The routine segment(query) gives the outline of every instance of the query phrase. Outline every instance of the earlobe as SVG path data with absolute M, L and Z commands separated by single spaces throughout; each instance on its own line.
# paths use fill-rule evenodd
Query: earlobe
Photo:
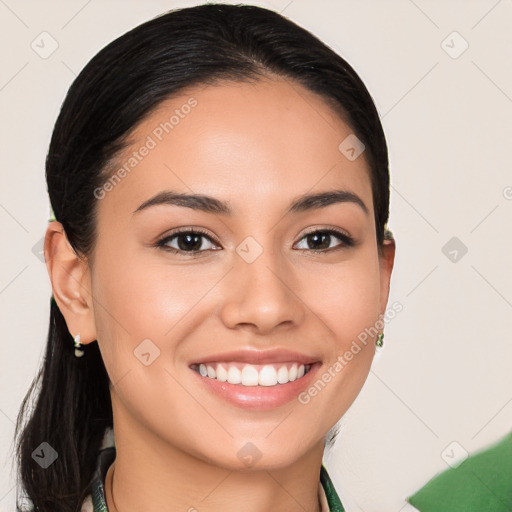
M 86 260 L 77 255 L 70 244 L 61 223 L 57 221 L 51 221 L 48 226 L 45 237 L 44 252 L 47 269 L 52 285 L 53 296 L 60 310 L 64 317 L 69 330 L 73 337 L 80 332 L 82 345 L 96 340 L 89 266 Z
M 393 268 L 396 248 L 396 244 L 394 239 L 390 238 L 384 240 L 380 256 L 381 301 L 381 314 L 385 314 L 387 304 L 389 295 L 390 281 Z

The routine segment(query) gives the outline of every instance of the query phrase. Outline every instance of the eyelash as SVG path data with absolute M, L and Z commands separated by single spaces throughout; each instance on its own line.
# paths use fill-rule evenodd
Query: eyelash
M 186 228 L 176 231 L 175 231 L 156 242 L 155 246 L 168 252 L 188 257 L 198 257 L 202 253 L 212 249 L 194 251 L 185 251 L 173 248 L 166 245 L 172 239 L 181 234 L 201 235 L 208 239 L 213 245 L 220 245 L 212 239 L 206 231 L 198 228 L 192 229 Z M 341 240 L 341 244 L 333 248 L 323 249 L 299 249 L 301 250 L 316 253 L 324 253 L 331 252 L 348 247 L 353 247 L 355 243 L 354 239 L 345 233 L 334 229 L 318 229 L 305 233 L 299 241 L 299 242 L 311 234 L 321 233 L 331 235 L 333 235 Z

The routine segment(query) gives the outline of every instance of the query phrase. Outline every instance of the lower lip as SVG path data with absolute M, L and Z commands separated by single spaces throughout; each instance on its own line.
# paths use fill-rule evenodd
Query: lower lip
M 321 363 L 312 363 L 309 372 L 302 377 L 286 384 L 277 384 L 273 386 L 244 386 L 241 384 L 232 384 L 208 377 L 204 377 L 195 370 L 190 369 L 210 391 L 236 406 L 243 408 L 261 410 L 277 408 L 295 399 L 298 399 L 298 395 L 307 388 L 321 365 Z

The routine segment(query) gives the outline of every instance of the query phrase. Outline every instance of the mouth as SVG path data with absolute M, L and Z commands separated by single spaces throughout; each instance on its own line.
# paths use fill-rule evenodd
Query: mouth
M 312 365 L 296 361 L 262 364 L 251 364 L 239 361 L 221 361 L 205 363 L 193 364 L 189 367 L 203 377 L 222 382 L 226 382 L 233 385 L 239 385 L 247 387 L 268 387 L 284 385 L 303 378 L 311 369 Z
M 289 350 L 282 347 L 276 347 L 268 350 L 256 350 L 252 348 L 240 348 L 233 351 L 207 355 L 189 362 L 188 366 L 197 384 L 217 399 L 239 408 L 260 411 L 272 410 L 297 400 L 300 393 L 310 386 L 323 365 L 318 356 L 305 354 Z

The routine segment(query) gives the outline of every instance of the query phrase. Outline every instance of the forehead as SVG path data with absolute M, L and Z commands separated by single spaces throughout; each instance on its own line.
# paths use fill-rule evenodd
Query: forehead
M 230 203 L 235 211 L 256 203 L 262 208 L 282 203 L 286 196 L 294 197 L 309 191 L 345 188 L 363 197 L 367 206 L 371 209 L 371 187 L 368 168 L 364 153 L 354 160 L 348 158 L 340 149 L 340 144 L 353 135 L 351 127 L 341 119 L 321 97 L 294 82 L 283 79 L 266 79 L 249 83 L 230 82 L 192 87 L 164 101 L 135 128 L 129 136 L 128 146 L 117 158 L 110 172 L 122 174 L 101 203 L 100 208 L 118 212 L 125 210 L 134 211 L 144 199 L 164 189 L 213 195 Z

